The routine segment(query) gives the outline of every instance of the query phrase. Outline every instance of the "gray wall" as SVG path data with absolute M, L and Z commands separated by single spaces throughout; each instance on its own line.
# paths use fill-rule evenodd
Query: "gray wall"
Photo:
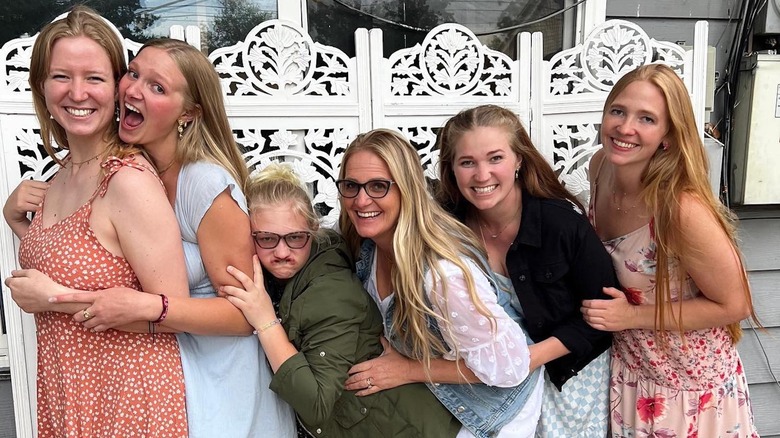
M 693 46 L 694 28 L 696 21 L 705 20 L 709 22 L 708 45 L 715 47 L 716 59 L 715 67 L 717 80 L 715 84 L 715 91 L 723 83 L 724 71 L 739 14 L 740 0 L 697 0 L 691 1 L 669 0 L 607 0 L 606 19 L 624 19 L 638 24 L 653 39 L 678 42 L 682 45 Z M 720 129 L 724 130 L 725 122 L 719 122 L 723 113 L 719 103 L 722 96 L 716 95 L 713 110 L 709 120 Z
M 780 207 L 771 209 L 762 209 L 743 210 L 739 212 L 741 245 L 745 258 L 753 293 L 754 304 L 760 320 L 766 330 L 752 330 L 747 323 L 742 323 L 746 334 L 738 347 L 745 367 L 756 424 L 762 438 L 780 438 L 780 418 L 778 414 L 780 403 L 780 387 L 775 379 L 780 375 Z M 770 371 L 774 372 L 774 378 Z

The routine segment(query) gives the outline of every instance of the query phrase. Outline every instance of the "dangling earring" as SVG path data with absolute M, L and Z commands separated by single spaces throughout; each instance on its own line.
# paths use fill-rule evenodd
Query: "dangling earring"
M 514 176 L 515 176 L 515 180 L 518 180 L 520 176 L 520 166 L 519 164 L 517 168 L 516 168 Z
M 669 143 L 667 141 L 663 141 L 662 144 L 662 150 L 664 151 L 668 150 L 669 146 Z
M 120 119 L 120 109 L 118 103 L 118 101 L 117 104 L 115 106 L 115 119 L 118 123 Z
M 178 136 L 179 140 L 181 140 L 183 136 L 183 132 L 185 127 L 186 127 L 185 123 L 182 119 L 178 119 L 178 128 L 177 126 Z

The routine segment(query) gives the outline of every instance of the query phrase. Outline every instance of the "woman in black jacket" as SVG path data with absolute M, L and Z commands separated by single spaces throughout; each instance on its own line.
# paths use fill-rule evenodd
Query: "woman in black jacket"
M 524 318 L 525 326 L 536 345 L 530 346 L 532 367 L 546 366 L 546 386 L 537 437 L 602 437 L 606 435 L 608 394 L 610 333 L 594 330 L 583 319 L 580 309 L 583 299 L 608 298 L 601 288 L 617 285 L 611 259 L 584 215 L 580 202 L 562 186 L 550 166 L 535 148 L 517 116 L 510 111 L 497 106 L 487 105 L 463 111 L 449 120 L 439 134 L 438 145 L 440 152 L 438 199 L 480 237 L 487 251 L 490 264 L 506 291 L 512 294 L 512 304 Z

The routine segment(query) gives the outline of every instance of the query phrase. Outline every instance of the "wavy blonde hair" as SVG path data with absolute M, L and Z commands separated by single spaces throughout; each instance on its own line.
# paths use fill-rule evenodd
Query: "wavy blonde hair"
M 672 69 L 662 64 L 650 64 L 638 68 L 622 77 L 615 85 L 607 97 L 604 107 L 605 115 L 615 100 L 632 82 L 645 81 L 655 86 L 664 97 L 668 114 L 669 129 L 667 134 L 668 148 L 659 147 L 640 177 L 644 187 L 639 195 L 652 214 L 656 244 L 656 330 L 663 332 L 666 327 L 664 306 L 673 306 L 670 287 L 670 263 L 699 256 L 690 249 L 680 221 L 680 199 L 682 194 L 686 193 L 698 199 L 716 220 L 729 239 L 740 265 L 741 279 L 745 300 L 749 303 L 752 319 L 758 321 L 753 307 L 749 284 L 742 255 L 737 245 L 735 217 L 713 194 L 709 181 L 707 156 L 701 140 L 698 134 L 691 101 L 684 83 Z M 739 322 L 730 324 L 727 328 L 734 343 L 738 342 L 742 334 Z M 676 317 L 679 329 L 682 333 L 682 300 L 679 300 L 679 307 Z M 685 279 L 685 267 L 681 265 L 677 272 L 681 285 Z
M 184 110 L 192 115 L 192 121 L 183 132 L 176 149 L 176 158 L 182 165 L 199 161 L 209 161 L 220 165 L 225 168 L 244 190 L 248 176 L 248 170 L 237 143 L 234 139 L 227 117 L 219 76 L 206 56 L 194 47 L 182 41 L 166 38 L 149 40 L 139 51 L 152 47 L 165 51 L 175 63 L 185 79 L 186 85 L 183 90 L 184 102 Z
M 313 208 L 309 194 L 298 177 L 289 166 L 277 163 L 272 163 L 260 171 L 251 175 L 246 186 L 246 194 L 249 206 L 250 214 L 256 212 L 264 207 L 290 203 L 294 213 L 303 217 L 310 232 L 315 233 L 319 230 L 319 219 Z
M 46 105 L 45 94 L 45 82 L 48 77 L 53 48 L 56 42 L 63 38 L 85 37 L 91 39 L 103 49 L 109 60 L 115 86 L 127 70 L 121 38 L 100 15 L 89 7 L 80 5 L 74 7 L 67 16 L 44 26 L 34 43 L 30 61 L 29 80 L 36 114 L 41 130 L 41 136 L 45 150 L 50 157 L 61 166 L 65 163 L 58 158 L 52 140 L 62 149 L 70 149 L 66 131 L 52 116 Z M 118 122 L 114 119 L 106 128 L 102 138 L 108 145 L 102 156 L 115 156 L 123 158 L 140 150 L 128 146 L 118 138 Z
M 446 277 L 440 266 L 440 260 L 449 261 L 461 270 L 465 279 L 469 296 L 479 312 L 489 318 L 495 329 L 495 320 L 476 294 L 475 281 L 462 257 L 470 257 L 484 270 L 489 269 L 475 257 L 478 253 L 486 260 L 482 246 L 472 231 L 442 209 L 427 190 L 427 186 L 419 156 L 414 148 L 402 135 L 388 129 L 377 129 L 358 136 L 345 151 L 341 163 L 339 178 L 344 179 L 347 163 L 355 153 L 365 151 L 375 154 L 387 164 L 392 178 L 400 194 L 400 213 L 393 236 L 393 245 L 395 268 L 392 273 L 392 284 L 395 297 L 395 312 L 393 316 L 393 326 L 397 328 L 402 342 L 410 348 L 411 356 L 429 365 L 430 359 L 450 351 L 428 327 L 428 318 L 434 318 L 441 323 L 447 323 L 432 310 L 423 287 L 426 271 L 433 270 L 434 288 L 440 280 L 445 297 L 447 293 Z M 352 252 L 358 256 L 362 239 L 357 232 L 343 207 L 340 217 L 340 229 Z

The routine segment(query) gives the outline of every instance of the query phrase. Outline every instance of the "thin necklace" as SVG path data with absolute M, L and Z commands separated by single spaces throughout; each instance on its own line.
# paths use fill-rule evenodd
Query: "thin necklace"
M 615 206 L 616 210 L 623 213 L 623 214 L 627 214 L 637 206 L 639 202 L 638 200 L 631 206 L 627 208 L 621 208 L 622 203 L 617 201 L 616 191 L 613 188 L 612 193 L 612 201 Z M 627 196 L 626 192 L 622 192 L 623 197 L 622 198 L 623 200 Z
M 158 176 L 162 175 L 164 173 L 171 168 L 174 163 L 175 163 L 175 159 L 174 159 L 161 169 L 158 170 Z
M 79 166 L 90 162 L 95 159 L 99 157 L 103 152 L 100 152 L 94 156 L 86 160 L 85 160 L 78 162 L 73 161 L 71 157 L 71 159 L 70 163 L 74 166 Z
M 501 230 L 494 234 L 488 232 L 491 238 L 495 239 L 499 237 L 508 227 L 513 221 L 515 217 L 522 207 L 522 203 L 519 203 L 517 209 L 515 213 L 509 220 L 501 229 Z M 485 227 L 484 227 L 481 220 L 477 219 L 481 233 Z M 484 236 L 483 239 L 484 241 Z

